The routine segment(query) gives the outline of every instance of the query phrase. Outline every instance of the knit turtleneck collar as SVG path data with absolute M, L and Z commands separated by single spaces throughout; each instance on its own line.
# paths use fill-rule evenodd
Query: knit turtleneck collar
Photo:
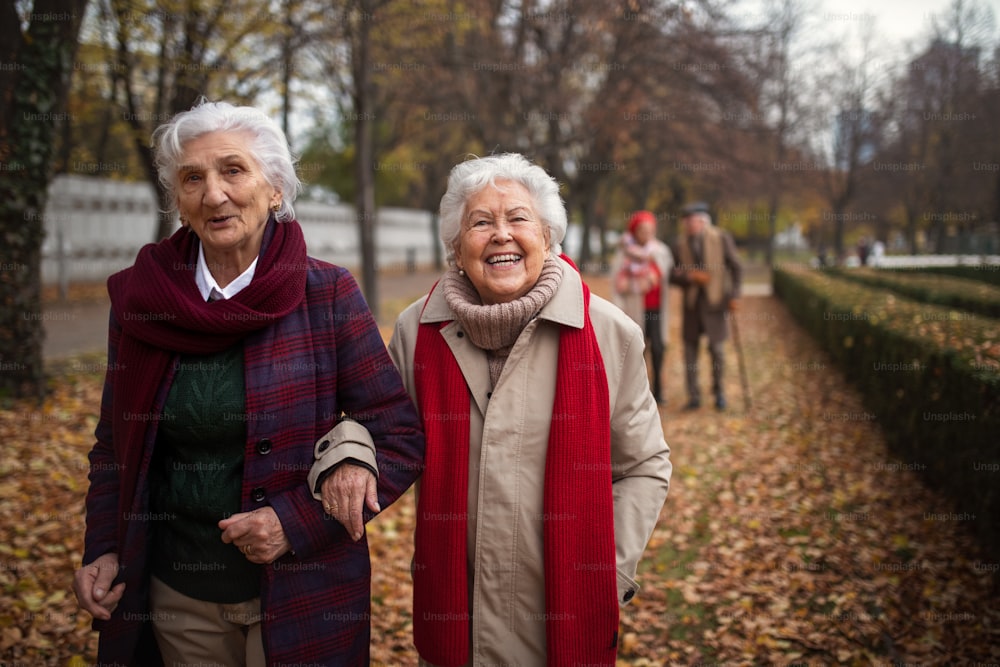
M 531 290 L 520 298 L 504 303 L 485 305 L 469 278 L 460 274 L 454 268 L 446 272 L 441 282 L 443 293 L 447 303 L 473 344 L 482 349 L 505 357 L 521 332 L 527 324 L 553 297 L 562 279 L 562 269 L 554 258 L 550 257 L 544 262 L 539 278 Z

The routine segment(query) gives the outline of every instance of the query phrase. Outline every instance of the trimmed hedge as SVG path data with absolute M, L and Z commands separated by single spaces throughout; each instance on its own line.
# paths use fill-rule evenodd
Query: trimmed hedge
M 902 268 L 884 267 L 879 270 L 883 271 L 897 273 L 905 275 L 924 273 L 963 278 L 1000 286 L 1000 265 L 990 264 L 980 265 L 934 266 L 922 267 L 910 267 Z
M 935 275 L 918 273 L 900 274 L 896 272 L 862 268 L 846 269 L 828 269 L 835 275 L 877 287 L 890 289 L 900 294 L 922 302 L 955 308 L 992 317 L 1000 317 L 1000 286 L 995 286 L 984 282 L 944 275 Z
M 822 344 L 850 380 L 860 387 L 867 405 L 881 425 L 893 453 L 905 461 L 919 463 L 928 485 L 941 489 L 955 500 L 958 511 L 974 516 L 975 531 L 991 556 L 1000 555 L 1000 321 L 971 313 L 963 313 L 902 298 L 890 291 L 865 286 L 816 271 L 791 267 L 777 267 L 773 272 L 774 290 L 801 324 Z

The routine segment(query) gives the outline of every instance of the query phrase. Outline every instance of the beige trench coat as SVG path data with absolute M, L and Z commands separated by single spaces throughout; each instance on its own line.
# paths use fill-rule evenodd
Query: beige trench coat
M 583 327 L 583 301 L 580 275 L 562 260 L 564 278 L 554 297 L 526 327 L 512 350 L 496 387 L 491 388 L 486 353 L 472 344 L 455 321 L 440 330 L 457 360 L 471 391 L 469 487 L 468 573 L 471 600 L 472 636 L 470 665 L 544 665 L 546 650 L 542 528 L 544 467 L 556 380 L 555 375 L 560 325 Z M 668 491 L 671 466 L 658 412 L 648 385 L 643 354 L 643 332 L 615 306 L 596 296 L 591 296 L 590 312 L 609 380 L 614 515 L 619 604 L 628 603 L 639 588 L 634 579 L 638 563 L 656 523 Z M 400 314 L 388 349 L 415 401 L 413 370 L 414 351 L 419 323 L 454 320 L 439 288 L 424 307 L 426 296 Z

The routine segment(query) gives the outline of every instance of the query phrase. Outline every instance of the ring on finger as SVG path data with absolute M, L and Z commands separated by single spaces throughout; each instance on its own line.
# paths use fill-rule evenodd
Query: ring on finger
M 247 544 L 243 546 L 242 550 L 244 554 L 248 556 L 252 554 L 253 550 L 253 549 L 252 545 L 248 544 Z

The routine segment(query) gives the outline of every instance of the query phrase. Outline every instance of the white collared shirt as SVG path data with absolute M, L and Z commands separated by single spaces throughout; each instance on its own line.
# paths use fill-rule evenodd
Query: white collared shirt
M 206 301 L 232 298 L 243 289 L 252 281 L 259 256 L 255 258 L 246 270 L 224 288 L 220 287 L 208 268 L 204 253 L 203 246 L 199 243 L 199 249 L 195 279 L 200 293 Z

